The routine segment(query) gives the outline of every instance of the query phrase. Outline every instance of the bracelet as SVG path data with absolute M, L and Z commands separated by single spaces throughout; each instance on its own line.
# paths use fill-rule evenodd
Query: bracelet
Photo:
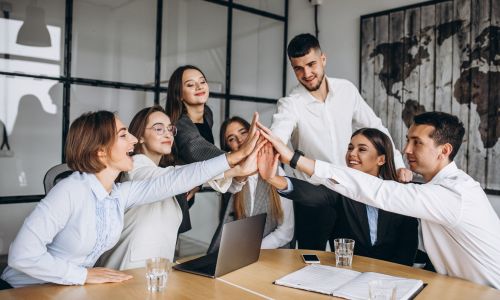
M 301 155 L 302 157 L 304 154 L 303 152 L 299 150 L 295 150 L 294 154 L 291 159 L 289 164 L 291 168 L 295 169 L 298 161 Z

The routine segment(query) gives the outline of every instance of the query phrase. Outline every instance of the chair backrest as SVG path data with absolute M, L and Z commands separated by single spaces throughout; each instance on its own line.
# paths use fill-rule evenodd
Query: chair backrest
M 44 184 L 45 194 L 49 194 L 48 193 L 58 181 L 67 177 L 73 173 L 73 172 L 68 166 L 65 162 L 64 164 L 60 164 L 53 167 L 49 169 L 46 173 L 44 177 Z

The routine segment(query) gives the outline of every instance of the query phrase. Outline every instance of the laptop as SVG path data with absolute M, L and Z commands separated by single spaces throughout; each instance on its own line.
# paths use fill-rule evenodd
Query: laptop
M 213 278 L 221 276 L 250 264 L 258 260 L 266 218 L 265 213 L 227 223 L 223 225 L 220 244 L 219 251 L 179 264 L 172 266 L 176 270 L 188 272 Z

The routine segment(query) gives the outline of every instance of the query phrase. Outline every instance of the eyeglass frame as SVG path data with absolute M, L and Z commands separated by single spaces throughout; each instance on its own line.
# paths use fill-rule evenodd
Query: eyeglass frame
M 177 133 L 177 128 L 175 125 L 171 124 L 170 124 L 166 126 L 162 123 L 157 123 L 145 129 L 153 129 L 155 133 L 159 136 L 162 136 L 166 133 L 164 132 L 169 132 L 171 135 L 175 137 Z M 156 128 L 159 126 L 161 126 L 161 128 Z

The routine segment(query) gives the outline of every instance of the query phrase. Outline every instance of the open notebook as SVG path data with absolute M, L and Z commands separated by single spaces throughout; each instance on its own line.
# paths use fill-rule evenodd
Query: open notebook
M 409 279 L 391 276 L 379 273 L 369 272 L 363 273 L 347 269 L 338 268 L 330 266 L 316 264 L 307 266 L 299 270 L 289 274 L 275 281 L 274 284 L 311 291 L 354 300 L 369 299 L 369 290 L 368 283 L 373 280 L 385 280 L 393 282 L 396 286 L 397 290 L 396 299 L 408 299 L 412 298 L 420 291 L 423 286 L 422 280 Z

